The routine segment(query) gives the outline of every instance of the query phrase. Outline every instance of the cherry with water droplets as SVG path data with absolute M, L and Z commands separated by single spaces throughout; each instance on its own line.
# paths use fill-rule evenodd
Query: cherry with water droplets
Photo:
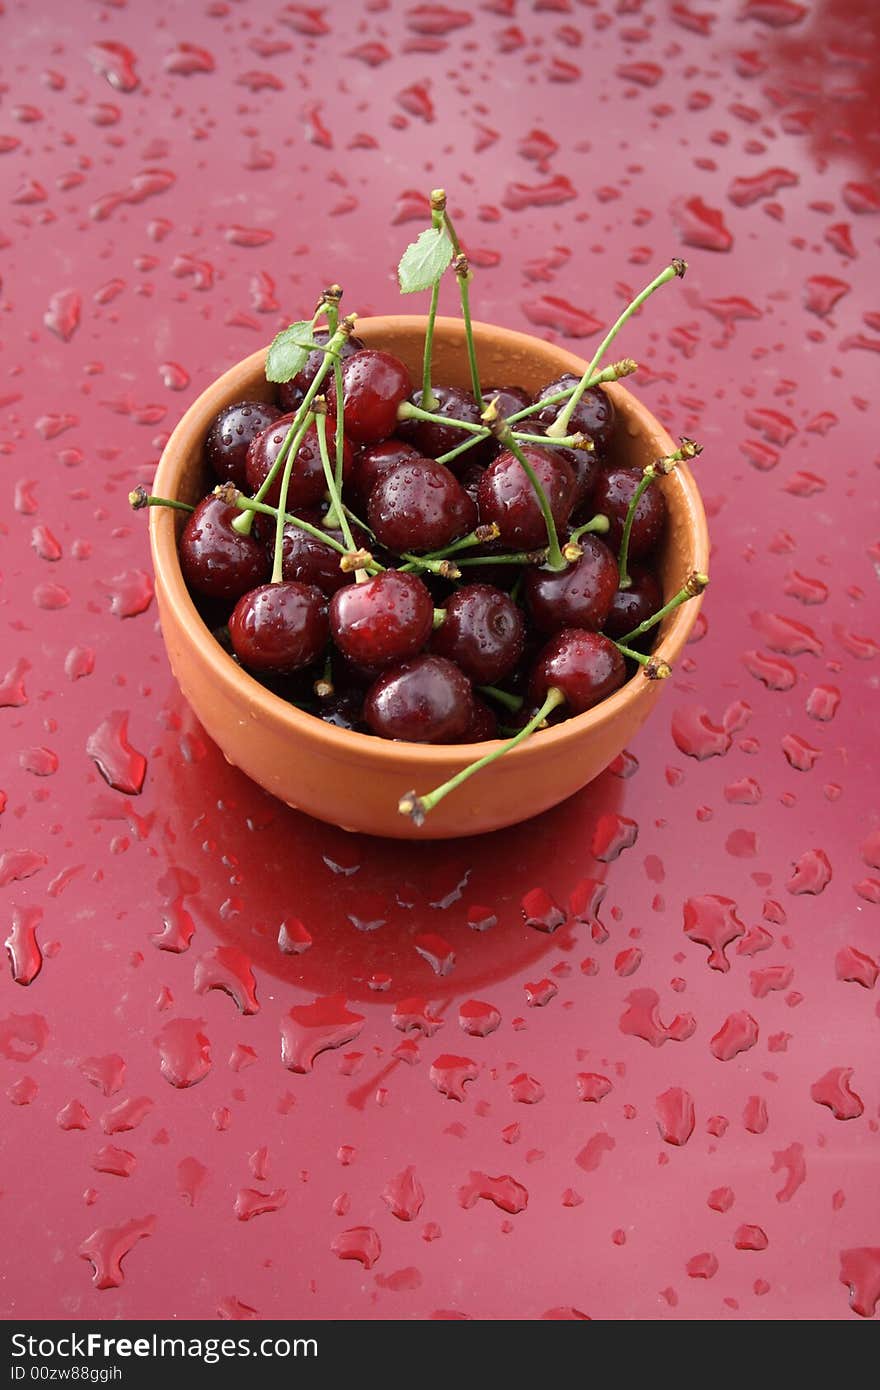
M 626 667 L 623 657 L 614 644 L 602 634 L 578 629 L 566 629 L 553 637 L 538 656 L 531 675 L 529 693 L 533 703 L 541 705 L 552 688 L 561 691 L 570 714 L 577 715 L 593 707 L 621 686 L 626 678 Z
M 580 432 L 592 439 L 596 449 L 600 453 L 607 447 L 614 429 L 615 419 L 615 410 L 610 397 L 601 387 L 595 386 L 586 390 L 572 413 L 569 428 L 570 433 Z M 533 397 L 536 403 L 567 389 L 576 387 L 579 381 L 578 377 L 570 373 L 565 373 L 547 384 Z M 554 422 L 566 405 L 564 401 L 554 405 L 548 405 L 536 414 L 536 421 L 545 426 Z
M 401 422 L 397 429 L 398 435 L 413 445 L 421 455 L 437 459 L 466 441 L 467 434 L 453 423 L 448 424 L 414 419 Z M 431 385 L 434 404 L 430 407 L 431 413 L 455 421 L 477 426 L 481 425 L 481 412 L 473 395 L 465 389 L 453 386 Z M 488 437 L 451 462 L 453 470 L 470 462 L 483 462 L 493 453 L 493 441 Z M 411 397 L 413 404 L 422 408 L 423 391 L 418 389 Z
M 286 674 L 310 665 L 325 648 L 329 633 L 326 597 L 316 587 L 290 581 L 261 585 L 240 598 L 229 620 L 229 636 L 234 651 L 243 667 L 254 672 Z
M 373 489 L 384 476 L 399 464 L 410 458 L 418 457 L 417 450 L 398 437 L 392 437 L 378 443 L 362 447 L 355 455 L 353 471 L 353 484 L 355 492 L 365 505 L 368 501 Z
M 295 411 L 298 407 L 312 383 L 326 356 L 325 352 L 315 349 L 310 352 L 305 364 L 298 373 L 287 382 L 281 384 L 278 389 L 278 399 L 283 410 L 287 412 Z M 365 348 L 363 341 L 355 336 L 351 335 L 339 345 L 338 353 L 342 361 Z M 313 335 L 313 341 L 325 345 L 329 342 L 329 332 L 325 329 L 317 329 Z
M 481 524 L 497 523 L 501 540 L 510 548 L 531 550 L 547 544 L 547 533 L 544 519 L 534 490 L 528 476 L 515 456 L 504 450 L 487 468 L 478 486 L 478 505 Z M 534 445 L 523 445 L 522 449 L 544 490 L 557 528 L 562 529 L 569 519 L 574 501 L 575 481 L 571 467 L 555 450 L 543 449 Z
M 347 584 L 354 582 L 355 575 L 340 568 L 341 552 L 299 527 L 287 522 L 283 529 L 282 550 L 282 578 L 316 586 L 328 597 Z M 356 548 L 365 548 L 368 543 L 366 533 L 352 525 L 352 535 Z M 334 528 L 325 531 L 327 536 L 341 545 L 346 544 L 342 532 Z M 317 527 L 321 526 L 319 513 L 312 513 L 301 517 Z M 271 554 L 274 550 L 274 522 L 272 522 L 272 533 L 267 543 Z
M 637 468 L 613 467 L 600 473 L 594 489 L 591 505 L 594 512 L 606 515 L 609 521 L 609 529 L 606 534 L 608 544 L 615 550 L 619 548 L 630 502 L 643 477 L 642 471 Z M 660 487 L 655 483 L 645 489 L 636 507 L 629 542 L 629 557 L 635 559 L 643 558 L 654 550 L 662 535 L 666 516 L 666 502 Z
M 371 493 L 367 511 L 369 525 L 382 545 L 399 553 L 407 551 L 424 552 L 440 549 L 473 529 L 477 520 L 477 512 L 471 499 L 450 470 L 432 459 L 416 457 L 404 461 L 382 477 Z
M 241 535 L 231 524 L 240 514 L 236 508 L 228 506 L 218 497 L 210 495 L 200 502 L 189 516 L 180 537 L 178 549 L 181 570 L 188 587 L 207 597 L 234 601 L 267 578 L 269 568 L 266 553 L 260 541 L 254 536 Z
M 469 728 L 473 715 L 473 698 L 470 683 L 455 663 L 436 655 L 424 655 L 413 659 L 384 673 L 369 690 L 364 705 L 364 718 L 373 733 L 388 739 L 422 743 L 446 743 L 459 741 Z
M 619 578 L 617 562 L 609 547 L 592 535 L 585 535 L 578 541 L 583 553 L 578 559 L 559 572 L 531 567 L 526 571 L 523 592 L 532 621 L 539 631 L 550 634 L 565 628 L 579 628 L 596 631 L 603 628 L 616 592 Z
M 478 583 L 461 587 L 444 603 L 445 619 L 433 633 L 431 641 L 432 651 L 455 662 L 469 679 L 479 685 L 494 685 L 505 678 L 515 667 L 523 652 L 525 627 L 521 611 L 507 593 L 490 585 Z
M 291 474 L 287 496 L 287 511 L 318 505 L 326 492 L 326 480 L 321 459 L 317 429 L 313 423 L 306 432 L 298 450 Z M 252 492 L 256 493 L 269 473 L 279 454 L 294 418 L 293 413 L 281 417 L 254 439 L 247 452 L 246 467 L 247 485 Z M 270 506 L 279 506 L 283 471 L 281 467 L 263 499 Z M 353 461 L 351 446 L 346 438 L 343 450 L 343 485 L 350 478 Z M 335 418 L 328 418 L 327 430 L 331 461 L 335 461 L 335 449 L 332 443 L 336 426 Z
M 652 571 L 640 565 L 629 566 L 631 585 L 626 590 L 617 589 L 602 627 L 605 634 L 615 640 L 619 640 L 653 616 L 662 606 L 662 592 L 659 582 Z M 644 634 L 644 640 L 651 641 L 655 633 Z
M 333 639 L 340 651 L 355 665 L 368 670 L 378 670 L 416 655 L 426 644 L 432 631 L 434 607 L 432 597 L 423 582 L 414 574 L 392 570 L 387 570 L 361 583 L 345 586 L 332 597 L 330 609 L 330 623 Z
M 205 441 L 205 457 L 215 475 L 221 482 L 230 481 L 242 490 L 247 486 L 246 467 L 247 452 L 254 438 L 272 425 L 281 416 L 281 411 L 271 403 L 259 401 L 240 401 L 224 407 L 211 422 Z
M 398 425 L 397 409 L 412 393 L 412 383 L 407 367 L 392 353 L 366 348 L 345 359 L 342 366 L 343 406 L 346 432 L 355 442 L 367 444 L 378 442 L 394 434 Z M 329 411 L 336 411 L 336 388 L 334 379 L 330 377 L 326 394 Z

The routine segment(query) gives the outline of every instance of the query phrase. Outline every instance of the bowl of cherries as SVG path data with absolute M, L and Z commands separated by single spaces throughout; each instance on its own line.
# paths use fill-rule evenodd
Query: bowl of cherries
M 187 410 L 162 453 L 152 492 L 136 487 L 130 499 L 134 508 L 148 507 L 160 622 L 172 669 L 195 714 L 229 761 L 287 804 L 345 829 L 399 838 L 447 838 L 495 830 L 535 816 L 581 789 L 613 761 L 647 718 L 692 629 L 707 578 L 708 538 L 699 492 L 686 463 L 701 451 L 689 438 L 678 444 L 620 380 L 637 369 L 632 359 L 602 362 L 617 333 L 655 290 L 685 273 L 676 259 L 626 306 L 590 361 L 538 338 L 470 319 L 471 271 L 439 190 L 432 197 L 432 225 L 406 250 L 398 270 L 403 292 L 431 291 L 428 315 L 342 316 L 339 286 L 324 291 L 313 318 L 290 325 L 270 345 L 227 370 Z M 461 297 L 461 318 L 437 316 L 440 281 L 451 269 Z

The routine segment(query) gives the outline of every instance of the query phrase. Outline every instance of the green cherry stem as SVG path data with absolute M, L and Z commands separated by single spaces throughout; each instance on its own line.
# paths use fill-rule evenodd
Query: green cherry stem
M 600 513 L 592 517 L 589 521 L 572 531 L 569 538 L 570 542 L 576 543 L 583 534 L 606 534 L 611 526 L 608 517 Z
M 553 711 L 565 702 L 565 697 L 558 688 L 551 687 L 541 707 L 529 722 L 515 736 L 466 767 L 432 791 L 420 797 L 415 791 L 407 792 L 400 800 L 398 809 L 401 814 L 409 817 L 417 825 L 423 824 L 426 816 L 440 801 L 474 775 L 523 742 L 540 727 Z
M 221 484 L 213 491 L 228 504 L 240 510 L 269 516 L 277 520 L 279 509 L 243 496 L 230 484 Z M 349 559 L 350 553 L 343 544 L 321 529 L 290 513 L 283 513 L 284 522 L 302 530 L 339 554 L 342 559 Z M 366 567 L 376 574 L 385 568 L 376 561 L 372 559 Z
M 662 680 L 670 677 L 672 668 L 667 662 L 654 656 L 650 656 L 640 653 L 618 641 L 614 643 L 621 654 L 637 663 L 641 668 L 645 678 L 652 680 Z
M 548 540 L 547 555 L 547 567 L 554 571 L 560 571 L 567 566 L 561 551 L 555 522 L 547 496 L 530 462 L 518 443 L 509 427 L 503 425 L 498 436 L 501 444 L 511 452 L 525 472 L 533 489 L 544 520 Z
M 432 283 L 431 294 L 424 346 L 421 403 L 423 408 L 430 411 L 436 408 L 438 401 L 432 390 L 431 374 L 432 352 L 435 322 L 439 299 L 441 276 Z M 439 232 L 444 228 L 443 212 L 445 207 L 446 196 L 444 190 L 434 190 L 431 195 L 431 207 L 432 227 Z
M 586 372 L 569 399 L 567 404 L 548 428 L 547 433 L 549 437 L 561 437 L 568 433 L 572 415 L 584 393 L 589 387 L 591 378 L 605 352 L 624 325 L 641 307 L 654 292 L 674 278 L 683 278 L 687 268 L 686 261 L 676 258 L 630 302 L 601 342 Z
M 486 433 L 483 427 L 425 410 L 404 399 L 397 409 L 397 420 L 419 420 L 457 428 L 475 436 L 485 437 Z
M 534 403 L 508 417 L 507 423 L 512 426 L 551 405 L 561 403 L 569 399 L 575 388 L 570 387 Z M 618 380 L 635 372 L 639 365 L 632 359 L 624 359 L 619 362 L 612 364 L 591 378 L 588 385 L 592 386 Z M 477 436 L 470 437 L 457 446 L 440 457 L 437 461 L 445 465 L 473 447 L 482 439 L 486 438 L 490 432 L 487 427 Z M 543 447 L 548 443 L 545 435 L 540 439 Z M 564 439 L 557 443 L 565 444 Z
M 472 274 L 467 256 L 462 247 L 446 207 L 446 194 L 438 189 L 432 197 L 432 205 L 437 194 L 442 194 L 442 218 L 453 249 L 453 268 L 458 282 L 468 357 L 471 375 L 473 394 L 481 413 L 484 405 L 472 327 L 469 297 L 469 286 Z
M 477 529 L 445 547 L 421 557 L 421 562 L 428 560 L 442 560 L 458 554 L 460 551 L 490 542 L 498 538 L 499 530 L 495 522 L 475 528 Z M 413 567 L 409 564 L 400 568 L 406 569 Z
M 489 565 L 544 565 L 548 559 L 548 550 L 542 549 L 533 551 L 475 557 L 465 557 L 455 561 L 458 567 Z M 563 567 L 566 565 L 563 559 Z
M 193 505 L 174 499 L 168 499 L 147 493 L 146 489 L 143 485 L 139 485 L 130 492 L 128 498 L 130 506 L 136 511 L 147 507 L 162 506 L 190 513 L 195 510 Z
M 277 510 L 275 536 L 273 554 L 273 564 L 270 582 L 274 584 L 282 582 L 284 516 L 291 477 L 300 445 L 309 427 L 316 418 L 310 410 L 305 416 L 295 436 L 292 444 L 288 447 L 280 487 L 279 506 Z
M 296 413 L 277 457 L 254 497 L 254 501 L 262 502 L 279 471 L 284 466 L 302 422 L 310 411 L 312 403 L 319 392 L 322 384 L 340 347 L 353 331 L 355 315 L 348 315 L 339 325 L 328 341 L 321 364 Z M 242 534 L 249 534 L 253 523 L 253 515 L 249 512 L 245 512 L 233 522 L 233 527 Z
M 356 550 L 348 519 L 343 508 L 339 491 L 339 485 L 331 463 L 327 442 L 327 419 L 325 409 L 321 409 L 316 413 L 315 420 L 321 460 L 331 504 L 330 510 L 334 512 L 345 543 L 350 552 Z
M 524 701 L 523 697 L 502 690 L 493 686 L 478 686 L 477 691 L 497 701 L 512 712 L 517 712 L 522 708 Z
M 629 644 L 663 621 L 665 617 L 687 601 L 701 594 L 709 584 L 709 577 L 705 574 L 693 571 L 688 577 L 683 587 L 658 611 L 620 639 L 621 643 Z
M 677 463 L 697 457 L 702 451 L 702 446 L 685 437 L 681 437 L 679 449 L 647 466 L 643 469 L 643 475 L 630 501 L 625 519 L 618 558 L 619 582 L 618 588 L 625 590 L 631 586 L 631 578 L 628 572 L 628 553 L 631 534 L 637 507 L 647 488 L 660 476 L 670 473 Z
M 594 443 L 581 433 L 576 433 L 570 436 L 557 439 L 549 439 L 544 435 L 538 435 L 514 431 L 514 436 L 518 443 L 534 444 L 546 448 L 557 448 L 561 447 L 589 452 L 594 451 Z

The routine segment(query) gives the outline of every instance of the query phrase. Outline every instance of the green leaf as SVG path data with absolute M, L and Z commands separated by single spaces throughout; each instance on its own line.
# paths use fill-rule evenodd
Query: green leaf
M 416 241 L 408 246 L 399 262 L 398 275 L 401 292 L 406 294 L 428 289 L 440 278 L 449 265 L 453 254 L 453 248 L 444 228 L 432 227 L 422 232 Z
M 312 323 L 307 321 L 300 321 L 289 326 L 276 336 L 268 350 L 265 373 L 268 382 L 283 383 L 289 381 L 303 368 L 310 352 L 314 346 L 314 329 Z

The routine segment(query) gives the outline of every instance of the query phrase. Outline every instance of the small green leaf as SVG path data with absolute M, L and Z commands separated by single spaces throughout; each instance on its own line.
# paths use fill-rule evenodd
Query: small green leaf
M 420 234 L 417 240 L 408 246 L 399 262 L 398 275 L 401 293 L 412 293 L 428 289 L 441 277 L 452 259 L 453 248 L 444 228 L 431 227 Z
M 270 346 L 267 357 L 265 372 L 268 382 L 283 383 L 289 381 L 303 368 L 310 352 L 314 346 L 314 329 L 312 323 L 307 321 L 300 321 L 289 326 L 277 335 Z

